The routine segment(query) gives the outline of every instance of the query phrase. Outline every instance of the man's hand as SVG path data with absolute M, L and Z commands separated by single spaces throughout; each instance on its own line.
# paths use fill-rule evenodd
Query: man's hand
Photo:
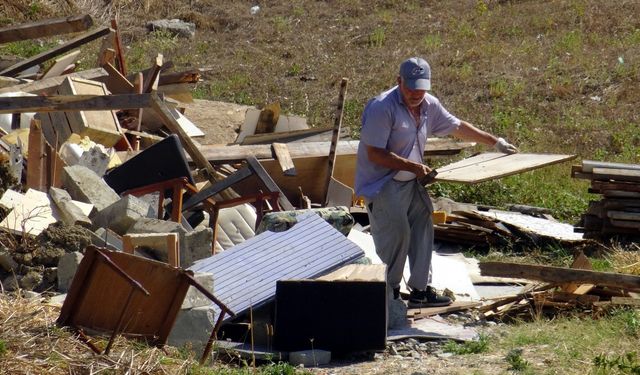
M 509 143 L 503 138 L 498 138 L 497 142 L 494 144 L 494 148 L 498 151 L 502 153 L 509 154 L 513 154 L 518 152 L 518 149 L 513 145 Z
M 412 172 L 415 174 L 418 179 L 420 179 L 429 174 L 432 170 L 432 169 L 425 165 L 416 163 L 416 166 Z

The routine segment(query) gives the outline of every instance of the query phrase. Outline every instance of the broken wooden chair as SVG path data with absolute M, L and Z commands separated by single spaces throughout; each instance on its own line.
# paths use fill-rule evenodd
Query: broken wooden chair
M 193 272 L 169 266 L 164 263 L 120 252 L 115 252 L 89 245 L 75 275 L 57 321 L 58 326 L 71 326 L 96 354 L 108 355 L 117 335 L 122 334 L 146 341 L 150 345 L 161 347 L 166 343 L 189 286 L 195 287 L 218 307 L 219 314 L 202 357 L 202 362 L 208 357 L 212 344 L 217 338 L 217 333 L 226 314 L 236 316 L 233 312 L 193 278 Z M 84 333 L 84 329 L 100 332 L 111 332 L 110 338 L 104 350 L 100 349 L 90 341 Z

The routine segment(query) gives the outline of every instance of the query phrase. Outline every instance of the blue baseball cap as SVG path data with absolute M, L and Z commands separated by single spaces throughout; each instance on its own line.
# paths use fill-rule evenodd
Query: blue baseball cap
M 399 74 L 407 88 L 414 90 L 430 90 L 431 87 L 430 82 L 430 78 L 431 74 L 429 65 L 424 59 L 417 57 L 413 57 L 404 61 L 400 66 Z

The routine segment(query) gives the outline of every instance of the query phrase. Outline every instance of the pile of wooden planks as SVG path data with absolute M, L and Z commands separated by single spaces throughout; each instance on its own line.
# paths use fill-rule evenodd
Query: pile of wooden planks
M 640 289 L 640 276 L 625 274 L 593 271 L 590 261 L 580 252 L 575 256 L 574 261 L 570 268 L 496 262 L 483 262 L 479 264 L 482 275 L 487 276 L 522 278 L 535 281 L 528 285 L 519 294 L 495 298 L 479 308 L 486 318 L 498 320 L 509 319 L 524 319 L 543 315 L 551 315 L 561 313 L 574 313 L 578 312 L 597 313 L 607 308 L 617 306 L 640 306 L 640 300 L 637 296 Z
M 588 192 L 601 195 L 601 199 L 597 201 L 590 201 L 588 211 L 581 217 L 581 226 L 575 230 L 584 233 L 584 238 L 607 239 L 615 236 L 633 239 L 640 238 L 640 165 L 636 164 L 610 163 L 584 160 L 580 166 L 572 166 L 572 178 L 588 179 L 592 182 Z
M 502 244 L 515 240 L 514 234 L 502 222 L 478 214 L 473 211 L 455 211 L 446 215 L 446 222 L 434 224 L 434 232 L 436 240 L 481 247 Z

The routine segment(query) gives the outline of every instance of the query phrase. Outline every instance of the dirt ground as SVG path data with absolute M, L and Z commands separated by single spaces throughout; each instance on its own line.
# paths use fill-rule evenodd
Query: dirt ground
M 186 107 L 185 116 L 197 126 L 201 130 L 205 133 L 205 137 L 194 138 L 201 144 L 225 144 L 234 142 L 238 134 L 240 128 L 244 121 L 245 113 L 247 110 L 255 107 L 231 103 L 198 99 L 194 99 L 194 103 L 189 103 Z

